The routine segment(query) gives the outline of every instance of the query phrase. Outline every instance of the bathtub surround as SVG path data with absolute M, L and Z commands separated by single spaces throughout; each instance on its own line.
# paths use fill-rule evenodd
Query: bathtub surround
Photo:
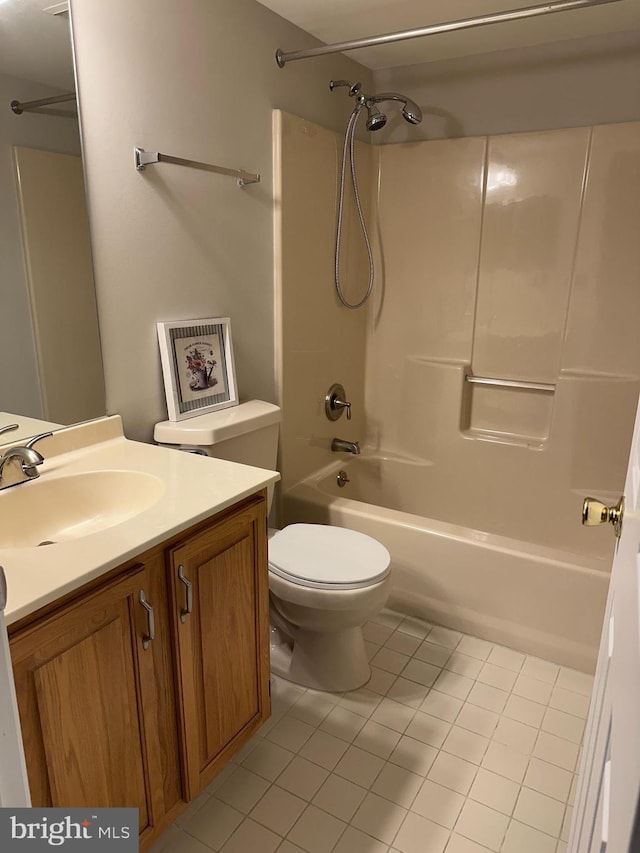
M 485 484 L 496 470 L 495 448 L 468 438 L 482 436 L 513 442 L 514 448 L 500 447 L 501 455 L 510 454 L 509 471 L 517 477 L 519 465 L 534 464 L 540 492 L 534 493 L 535 504 L 544 506 L 544 496 L 568 489 L 616 490 L 623 484 L 640 372 L 640 342 L 634 328 L 640 309 L 634 271 L 640 266 L 640 248 L 633 235 L 640 220 L 640 175 L 635 164 L 640 153 L 640 122 L 470 140 L 387 146 L 380 149 L 380 245 L 385 258 L 385 296 L 367 339 L 367 409 L 377 428 L 367 439 L 385 450 L 439 461 L 448 441 L 452 457 L 472 451 L 478 479 Z M 454 373 L 460 365 L 477 376 L 557 384 L 553 397 L 537 392 L 460 385 Z M 451 387 L 457 387 L 452 399 L 436 410 L 429 402 Z M 600 443 L 603 409 L 613 433 Z M 439 429 L 438 420 L 460 421 L 461 430 Z M 407 253 L 405 237 L 422 251 Z M 526 477 L 528 488 L 536 488 L 532 477 Z M 402 314 L 408 321 L 398 334 Z M 449 160 L 457 150 L 459 162 Z
M 281 111 L 274 111 L 275 228 L 277 337 L 280 347 L 276 368 L 280 404 L 283 411 L 279 468 L 291 484 L 336 458 L 329 449 L 333 436 L 350 441 L 363 440 L 365 431 L 364 386 L 367 311 L 345 309 L 338 300 L 333 280 L 336 213 L 336 182 L 342 150 L 340 134 Z M 341 268 L 344 292 L 349 302 L 358 302 L 368 287 L 369 268 L 352 195 L 345 196 Z M 361 200 L 370 233 L 374 236 L 373 198 L 375 150 L 369 145 L 358 141 L 356 151 Z M 344 387 L 347 399 L 351 402 L 351 419 L 327 420 L 323 399 L 333 384 L 338 382 Z M 379 260 L 374 288 L 379 287 L 384 274 Z M 299 174 L 305 174 L 305 182 L 299 180 Z M 324 389 L 319 397 L 318 386 Z
M 225 853 L 330 853 L 561 853 L 565 853 L 575 794 L 576 767 L 592 679 L 582 673 L 386 610 L 364 628 L 374 676 L 365 689 L 339 695 L 306 690 L 276 678 L 272 679 L 272 716 L 247 746 L 159 842 L 151 853 L 207 853 L 212 849 Z
M 595 660 L 613 542 L 608 530 L 581 530 L 580 505 L 585 493 L 614 497 L 622 486 L 640 375 L 640 343 L 634 328 L 640 309 L 634 275 L 640 264 L 640 247 L 635 237 L 640 219 L 640 122 L 492 137 L 409 143 L 376 147 L 371 165 L 362 157 L 377 196 L 379 276 L 370 312 L 341 312 L 331 286 L 331 253 L 335 190 L 327 176 L 338 144 L 337 135 L 287 114 L 276 114 L 279 155 L 279 297 L 282 310 L 281 390 L 284 414 L 281 465 L 285 490 L 326 468 L 326 483 L 337 462 L 329 447 L 337 426 L 326 419 L 321 403 L 331 382 L 342 382 L 353 402 L 353 420 L 341 426 L 340 437 L 361 442 L 376 458 L 350 470 L 351 484 L 330 499 L 284 491 L 284 520 L 332 521 L 351 514 L 355 528 L 379 537 L 393 553 L 395 601 L 423 615 L 571 665 L 590 667 Z M 425 526 L 436 549 L 409 548 L 395 542 L 397 527 Z M 375 489 L 394 518 L 394 547 L 376 529 Z M 549 391 L 470 384 L 465 375 L 548 384 Z M 312 195 L 295 192 L 295 175 L 302 162 L 308 170 L 315 164 Z M 485 557 L 461 556 L 473 542 L 489 544 Z M 354 258 L 352 286 L 367 279 L 351 242 Z M 444 556 L 446 538 L 456 547 Z M 357 399 L 364 382 L 365 400 Z

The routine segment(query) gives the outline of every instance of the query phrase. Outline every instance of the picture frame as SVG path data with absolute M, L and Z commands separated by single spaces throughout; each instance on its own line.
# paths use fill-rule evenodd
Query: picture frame
M 238 400 L 230 321 L 228 317 L 202 319 L 156 323 L 169 421 L 179 421 L 239 404 Z

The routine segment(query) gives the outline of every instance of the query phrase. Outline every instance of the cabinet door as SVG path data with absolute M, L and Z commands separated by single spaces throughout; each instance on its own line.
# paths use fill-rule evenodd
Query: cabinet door
M 156 639 L 149 641 L 150 618 L 140 601 L 141 590 L 153 605 L 149 591 L 155 583 L 145 568 L 138 565 L 117 580 L 75 601 L 54 614 L 14 634 L 10 645 L 33 806 L 138 807 L 141 836 L 145 839 L 153 834 L 153 825 L 163 808 L 162 781 L 170 762 L 166 760 L 172 744 L 145 744 L 144 693 L 152 690 L 158 676 L 154 663 Z M 179 797 L 179 784 L 173 780 L 169 786 L 174 798 Z M 175 775 L 178 779 L 177 751 L 174 747 Z M 166 614 L 164 633 L 169 642 Z
M 172 583 L 182 715 L 182 721 L 189 799 L 209 781 L 270 713 L 269 685 L 268 580 L 266 549 L 266 504 L 264 499 L 256 499 L 216 522 L 204 532 L 195 535 L 171 552 Z

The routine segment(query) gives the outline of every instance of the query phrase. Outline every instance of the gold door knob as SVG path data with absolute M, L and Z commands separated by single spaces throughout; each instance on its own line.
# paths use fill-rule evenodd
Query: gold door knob
M 582 510 L 582 524 L 586 526 L 593 526 L 609 522 L 614 528 L 616 537 L 619 537 L 621 533 L 624 511 L 624 496 L 622 496 L 616 506 L 610 507 L 592 497 L 585 497 Z

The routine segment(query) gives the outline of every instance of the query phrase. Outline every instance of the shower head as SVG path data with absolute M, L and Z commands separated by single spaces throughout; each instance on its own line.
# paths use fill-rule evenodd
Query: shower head
M 414 102 L 409 99 L 406 99 L 405 104 L 402 110 L 402 114 L 406 121 L 413 125 L 417 125 L 421 122 L 423 117 L 421 109 Z
M 420 123 L 423 117 L 422 112 L 418 105 L 407 97 L 397 93 L 389 92 L 371 96 L 367 100 L 367 106 L 373 105 L 385 101 L 391 100 L 403 103 L 402 114 L 403 118 L 412 125 L 416 125 Z
M 385 115 L 379 111 L 375 105 L 367 106 L 368 116 L 366 122 L 366 129 L 369 131 L 375 131 L 380 129 L 386 125 L 387 119 Z
M 359 111 L 362 107 L 366 107 L 368 114 L 366 125 L 367 131 L 377 131 L 387 124 L 387 117 L 377 109 L 376 104 L 386 101 L 399 101 L 402 105 L 402 116 L 409 124 L 416 125 L 422 121 L 423 116 L 420 107 L 410 99 L 398 93 L 390 92 L 373 95 L 366 95 L 362 91 L 360 82 L 354 84 L 346 80 L 331 80 L 328 87 L 331 91 L 339 87 L 345 87 L 349 90 L 348 94 L 356 99 L 357 104 L 353 111 Z

